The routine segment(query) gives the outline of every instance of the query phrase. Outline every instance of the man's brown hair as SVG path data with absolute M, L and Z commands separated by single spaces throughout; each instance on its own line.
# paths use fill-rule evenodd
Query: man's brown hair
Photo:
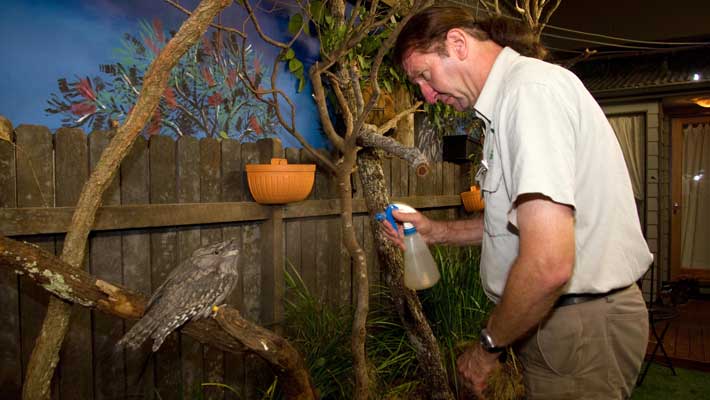
M 399 35 L 395 44 L 393 56 L 396 64 L 401 65 L 403 60 L 411 51 L 430 52 L 437 52 L 444 55 L 445 51 L 443 45 L 450 29 L 459 28 L 464 30 L 478 40 L 492 40 L 502 46 L 508 46 L 525 56 L 543 59 L 547 52 L 532 31 L 521 22 L 507 17 L 498 16 L 484 18 L 478 20 L 464 8 L 452 6 L 433 6 L 422 11 L 411 18 L 403 28 Z

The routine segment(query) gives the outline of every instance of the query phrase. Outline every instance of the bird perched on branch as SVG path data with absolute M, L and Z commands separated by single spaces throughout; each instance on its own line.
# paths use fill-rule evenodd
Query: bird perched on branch
M 194 320 L 208 317 L 212 312 L 212 307 L 221 304 L 236 286 L 238 279 L 238 244 L 234 239 L 198 249 L 171 272 L 167 278 L 153 294 L 142 318 L 116 343 L 117 350 L 126 346 L 135 350 L 150 336 L 153 340 L 152 351 L 156 352 L 167 336 L 174 330 L 189 320 Z

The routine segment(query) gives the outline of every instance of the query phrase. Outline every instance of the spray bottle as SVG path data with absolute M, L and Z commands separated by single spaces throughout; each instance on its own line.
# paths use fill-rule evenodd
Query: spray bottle
M 436 284 L 440 278 L 440 273 L 427 245 L 411 223 L 403 222 L 405 251 L 404 252 L 404 282 L 405 286 L 413 290 L 419 290 L 429 288 Z M 393 210 L 405 213 L 413 213 L 417 211 L 409 205 L 399 203 L 392 203 L 386 207 L 385 212 L 376 214 L 376 220 L 379 221 L 387 220 L 396 231 L 398 226 L 396 221 L 392 215 Z

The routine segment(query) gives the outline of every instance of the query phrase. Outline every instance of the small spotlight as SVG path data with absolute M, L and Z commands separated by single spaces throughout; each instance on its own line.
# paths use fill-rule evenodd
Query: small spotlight
M 694 73 L 692 78 L 694 82 L 695 81 L 699 81 L 701 79 L 701 75 L 698 73 Z
M 692 179 L 696 182 L 698 182 L 703 178 L 704 174 L 701 173 L 696 175 Z

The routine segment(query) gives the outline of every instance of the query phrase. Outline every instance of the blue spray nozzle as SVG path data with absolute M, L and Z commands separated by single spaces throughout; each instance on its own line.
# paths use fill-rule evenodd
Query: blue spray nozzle
M 375 217 L 378 222 L 385 220 L 387 220 L 396 232 L 398 229 L 398 225 L 392 214 L 392 210 L 399 209 L 395 204 L 389 204 L 385 209 L 385 211 L 376 214 Z

